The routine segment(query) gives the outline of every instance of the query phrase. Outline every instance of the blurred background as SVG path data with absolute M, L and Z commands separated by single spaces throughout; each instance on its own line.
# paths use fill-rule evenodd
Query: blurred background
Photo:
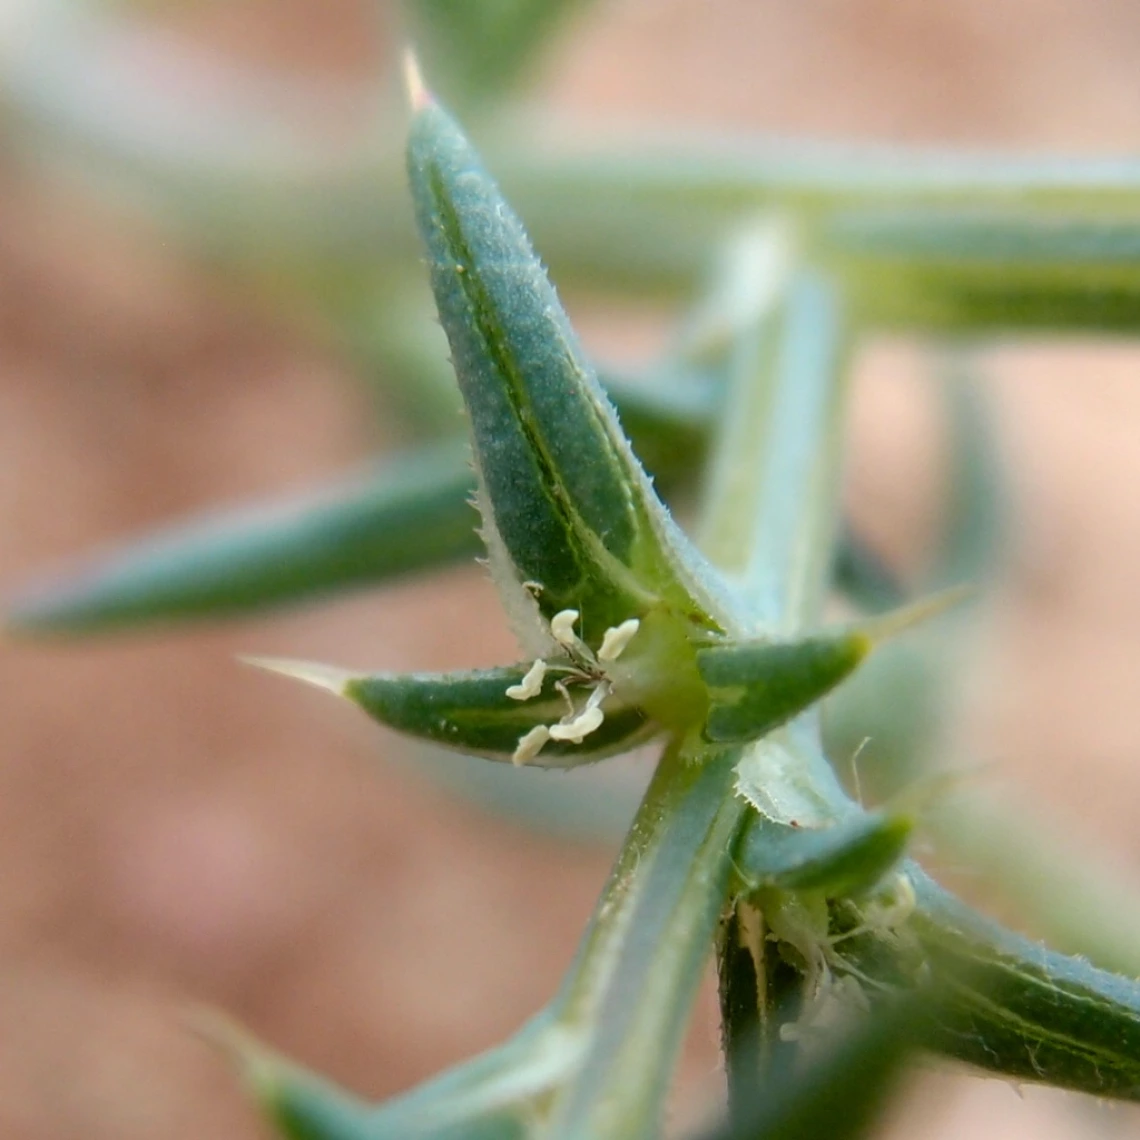
M 484 574 L 473 564 L 329 604 L 229 623 L 78 642 L 10 640 L 0 646 L 0 1137 L 27 1140 L 255 1137 L 262 1134 L 220 1059 L 185 1030 L 187 1008 L 219 1005 L 281 1050 L 369 1097 L 384 1097 L 502 1038 L 549 997 L 568 963 L 614 852 L 612 819 L 569 836 L 449 789 L 416 769 L 411 750 L 334 703 L 238 665 L 239 652 L 300 656 L 365 668 L 455 668 L 511 660 L 516 650 Z M 400 307 L 385 280 L 343 280 L 273 236 L 295 224 L 351 244 L 352 224 L 287 213 L 282 156 L 301 145 L 334 168 L 362 137 L 387 153 L 398 147 L 399 117 L 375 113 L 392 95 L 400 24 L 383 0 L 238 0 L 99 5 L 0 3 L 0 587 L 9 593 L 60 561 L 203 507 L 298 489 L 413 438 L 422 417 L 453 416 L 447 393 L 409 409 L 385 394 L 370 305 Z M 527 99 L 577 125 L 651 123 L 654 132 L 745 130 L 835 138 L 1131 153 L 1140 134 L 1140 12 L 1123 0 L 957 0 L 597 0 L 576 14 L 539 69 Z M 1038 813 L 1043 836 L 1095 854 L 1140 888 L 1140 448 L 1140 349 L 1118 341 L 1004 345 L 987 355 L 988 390 L 1013 509 L 1002 575 L 964 657 L 953 740 L 1012 801 Z M 884 340 L 860 356 L 848 506 L 862 533 L 896 567 L 916 566 L 936 524 L 940 437 L 911 344 Z M 921 1074 L 890 1135 L 1067 1137 L 1140 1134 L 1140 1115 L 1053 1093 L 942 1073 Z M 655 305 L 610 309 L 567 293 L 591 348 L 608 359 L 637 362 L 661 342 L 664 313 Z M 711 991 L 695 1022 L 676 1100 L 678 1128 L 716 1102 L 718 1049 Z M 363 183 L 355 203 L 381 230 L 408 210 L 398 183 Z M 227 195 L 253 169 L 266 187 L 265 208 L 244 212 Z M 183 152 L 211 157 L 199 173 L 178 164 Z

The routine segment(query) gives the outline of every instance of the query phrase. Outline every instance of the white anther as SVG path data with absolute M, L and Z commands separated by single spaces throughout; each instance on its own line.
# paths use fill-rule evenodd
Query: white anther
M 508 697 L 515 700 L 525 701 L 537 696 L 540 692 L 544 681 L 547 668 L 545 661 L 537 658 L 519 684 L 509 686 L 505 692 Z
M 539 725 L 529 731 L 521 737 L 512 756 L 513 763 L 517 766 L 524 765 L 537 756 L 553 735 L 547 726 Z
M 550 727 L 549 732 L 550 739 L 575 743 L 581 743 L 585 736 L 597 730 L 604 721 L 604 713 L 598 706 L 586 709 L 572 721 L 564 724 L 557 724 Z
M 605 631 L 602 643 L 597 653 L 598 662 L 611 662 L 617 660 L 639 630 L 640 624 L 639 619 L 631 618 Z
M 570 609 L 566 609 L 555 614 L 552 618 L 550 623 L 552 635 L 555 641 L 567 648 L 574 649 L 579 646 L 579 639 L 572 628 L 579 618 L 579 611 Z

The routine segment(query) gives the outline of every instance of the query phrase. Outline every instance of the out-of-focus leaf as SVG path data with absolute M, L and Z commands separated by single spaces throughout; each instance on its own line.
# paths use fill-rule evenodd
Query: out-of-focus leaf
M 953 699 L 953 672 L 961 657 L 969 616 L 961 622 L 884 646 L 830 701 L 825 726 L 830 753 L 843 769 L 849 761 L 858 764 L 862 791 L 874 802 L 890 797 L 926 773 L 936 751 L 941 726 Z M 970 583 L 980 596 L 992 584 L 1006 547 L 1007 493 L 998 444 L 973 353 L 954 353 L 940 359 L 936 381 L 945 412 L 948 469 L 941 528 L 923 578 L 924 588 L 937 590 L 953 583 Z M 864 600 L 875 606 L 873 593 Z
M 532 72 L 543 49 L 576 11 L 585 7 L 588 0 L 405 0 L 404 6 L 415 44 L 431 74 L 438 77 L 443 94 L 458 104 L 476 104 L 501 97 Z
M 873 612 L 901 604 L 905 595 L 904 588 L 895 573 L 851 526 L 846 525 L 836 545 L 833 579 L 836 589 L 864 611 Z
M 1007 488 L 996 430 L 979 373 L 979 363 L 969 355 L 957 353 L 944 360 L 940 380 L 946 411 L 949 460 L 949 477 L 941 531 L 934 558 L 926 575 L 926 589 L 941 589 L 958 582 L 969 582 L 982 590 L 992 581 L 1006 547 L 1008 516 Z
M 978 335 L 1030 329 L 1059 333 L 1076 330 L 1134 332 L 1140 309 L 1140 223 L 1131 218 L 1071 217 L 1029 212 L 908 210 L 879 210 L 840 215 L 824 224 L 822 242 L 837 253 L 837 264 L 857 299 L 855 303 L 866 320 L 904 329 L 943 330 Z
M 17 596 L 9 606 L 8 625 L 21 632 L 88 632 L 149 623 L 231 616 L 336 591 L 355 588 L 475 554 L 481 548 L 475 530 L 476 517 L 467 502 L 472 482 L 463 444 L 451 443 L 381 465 L 377 472 L 324 488 L 315 495 L 208 514 L 97 556 L 56 579 L 48 579 Z
M 608 396 L 617 410 L 623 431 L 627 434 L 637 455 L 655 480 L 666 492 L 688 480 L 701 468 L 707 454 L 709 427 L 716 414 L 721 395 L 718 385 L 709 377 L 672 370 L 650 369 L 647 377 L 637 378 L 603 368 L 598 375 Z
M 793 1074 L 757 1071 L 752 1088 L 744 1091 L 735 1105 L 732 1120 L 705 1134 L 703 1140 L 849 1140 L 865 1136 L 884 1106 L 920 1036 L 924 1002 L 920 996 L 885 1004 L 862 1022 L 845 1031 L 819 1055 L 813 1057 Z
M 913 819 L 902 814 L 878 811 L 856 814 L 827 828 L 793 828 L 762 818 L 754 822 L 734 856 L 743 883 L 748 890 L 767 888 L 820 891 L 828 897 L 846 896 L 868 889 L 880 880 L 902 857 L 914 825 Z

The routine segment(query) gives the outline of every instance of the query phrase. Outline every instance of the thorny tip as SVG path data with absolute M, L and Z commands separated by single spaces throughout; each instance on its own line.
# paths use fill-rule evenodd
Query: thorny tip
M 421 111 L 433 103 L 433 98 L 425 83 L 418 59 L 414 51 L 410 46 L 404 50 L 402 63 L 405 93 L 409 108 L 413 112 Z
M 951 587 L 860 623 L 860 630 L 874 643 L 881 642 L 935 618 L 976 595 L 977 589 L 974 585 L 967 583 Z
M 268 672 L 293 678 L 339 696 L 344 696 L 348 682 L 356 675 L 349 670 L 314 662 L 293 659 L 243 655 L 237 658 L 243 664 Z
M 206 1006 L 192 1006 L 185 1010 L 181 1019 L 186 1030 L 221 1055 L 248 1087 L 258 1093 L 264 1093 L 274 1085 L 277 1065 L 273 1054 L 236 1020 L 215 1008 Z

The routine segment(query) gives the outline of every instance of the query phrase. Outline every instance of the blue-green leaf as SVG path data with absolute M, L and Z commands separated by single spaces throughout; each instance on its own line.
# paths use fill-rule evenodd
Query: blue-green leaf
M 901 859 L 915 824 L 911 817 L 900 813 L 879 811 L 856 814 L 827 828 L 794 828 L 761 817 L 752 824 L 734 857 L 745 890 L 767 889 L 820 891 L 830 898 L 847 896 L 873 887 Z
M 532 682 L 534 693 L 527 696 L 527 678 L 535 666 L 530 665 L 440 674 L 359 674 L 311 663 L 250 659 L 253 664 L 300 679 L 352 701 L 376 721 L 399 732 L 454 750 L 491 759 L 547 767 L 574 767 L 632 749 L 660 731 L 644 710 L 600 689 L 598 679 L 583 676 L 574 661 L 551 658 Z M 596 700 L 596 726 L 580 719 Z
M 364 473 L 342 477 L 299 494 L 203 512 L 139 538 L 126 540 L 34 583 L 11 599 L 6 623 L 19 633 L 86 633 L 163 623 L 225 619 L 361 588 L 477 555 L 482 548 L 469 502 L 476 488 L 467 444 L 456 439 L 383 461 Z M 622 411 L 623 418 L 662 479 L 674 481 L 693 472 L 704 454 L 706 429 L 715 393 L 705 384 L 649 385 L 613 377 L 607 385 Z
M 238 1071 L 250 1097 L 267 1123 L 286 1140 L 522 1140 L 526 1136 L 527 1100 L 507 1083 L 506 1096 L 497 1087 L 493 1052 L 436 1080 L 437 1096 L 427 1101 L 413 1092 L 381 1106 L 368 1103 L 318 1075 L 274 1053 L 227 1019 L 210 1014 L 194 1018 L 194 1028 L 210 1043 L 222 1049 Z
M 871 650 L 873 642 L 863 633 L 854 632 L 830 636 L 823 635 L 790 642 L 764 641 L 732 644 L 700 650 L 697 656 L 699 670 L 710 691 L 710 708 L 703 732 L 712 743 L 743 742 L 759 738 L 816 702 L 852 673 Z
M 956 604 L 970 591 L 957 586 L 887 613 L 869 618 L 854 627 L 787 640 L 760 639 L 727 643 L 698 649 L 697 668 L 708 689 L 710 703 L 704 733 L 707 740 L 720 743 L 754 741 L 809 707 L 850 676 L 878 643 L 935 616 Z
M 472 483 L 465 445 L 450 443 L 380 465 L 375 472 L 341 481 L 304 496 L 207 513 L 110 550 L 16 595 L 7 614 L 9 627 L 20 632 L 88 632 L 143 624 L 226 617 L 363 586 L 475 554 L 480 546 L 474 530 L 475 516 L 467 502 Z
M 464 135 L 446 112 L 420 92 L 408 143 L 408 170 L 419 228 L 427 249 L 432 286 L 471 423 L 481 507 L 492 570 L 525 645 L 540 653 L 550 644 L 544 624 L 563 610 L 579 611 L 583 640 L 596 648 L 606 630 L 632 618 L 664 621 L 680 631 L 718 629 L 711 580 L 701 572 L 701 562 L 673 525 L 632 452 L 523 229 Z
M 945 983 L 946 999 L 929 1044 L 945 1054 L 987 1070 L 1020 1080 L 1044 1082 L 1107 1097 L 1140 1101 L 1140 982 L 1091 967 L 1086 961 L 1059 954 L 1007 930 L 961 903 L 912 864 L 906 870 L 918 900 L 910 921 L 886 939 L 867 934 L 845 943 L 844 956 L 868 975 L 890 985 L 911 986 L 919 976 Z

